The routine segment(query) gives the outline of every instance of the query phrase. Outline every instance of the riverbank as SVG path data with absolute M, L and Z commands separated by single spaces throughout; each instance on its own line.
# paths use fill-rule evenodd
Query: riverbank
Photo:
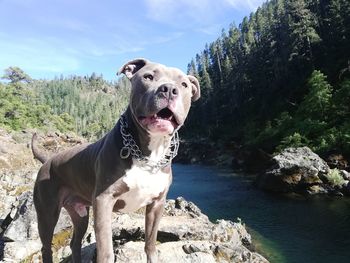
M 231 168 L 236 171 L 242 171 L 250 173 L 256 173 L 265 169 L 270 165 L 271 155 L 259 149 L 249 149 L 233 142 L 215 142 L 205 138 L 200 138 L 195 140 L 191 139 L 183 139 L 181 142 L 178 155 L 174 161 L 183 164 L 194 164 L 211 165 L 219 167 L 224 167 Z
M 203 139 L 194 141 L 192 140 L 184 140 L 180 148 L 179 155 L 175 162 L 186 164 L 197 164 L 228 168 L 236 172 L 241 172 L 252 174 L 256 177 L 255 185 L 263 190 L 282 193 L 291 192 L 306 195 L 326 194 L 332 196 L 341 196 L 345 195 L 350 196 L 350 168 L 348 160 L 342 155 L 333 153 L 328 155 L 323 159 L 307 147 L 293 147 L 282 150 L 277 154 L 272 155 L 265 152 L 260 149 L 250 149 L 242 147 L 233 143 L 216 143 Z

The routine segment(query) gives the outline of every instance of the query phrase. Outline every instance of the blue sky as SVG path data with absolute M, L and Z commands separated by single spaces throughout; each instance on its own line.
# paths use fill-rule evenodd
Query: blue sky
M 239 24 L 244 16 L 248 15 L 264 2 L 264 0 L 154 0 L 101 0 L 97 1 L 79 0 L 0 0 L 0 72 L 10 66 L 18 66 L 34 78 L 44 78 L 49 79 L 55 76 L 76 74 L 85 75 L 95 72 L 110 80 L 116 79 L 115 73 L 124 63 L 133 58 L 142 57 L 171 66 L 177 67 L 186 72 L 187 65 L 194 56 L 204 48 L 205 44 L 213 41 L 220 36 L 222 28 L 227 29 L 230 23 Z

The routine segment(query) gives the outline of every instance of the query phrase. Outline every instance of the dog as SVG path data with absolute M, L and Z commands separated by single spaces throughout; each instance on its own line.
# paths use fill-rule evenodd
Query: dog
M 52 252 L 51 247 L 54 230 L 62 207 L 66 209 L 72 220 L 74 228 L 72 239 L 70 243 L 73 262 L 81 262 L 81 244 L 88 225 L 89 211 L 89 206 L 93 206 L 94 229 L 96 237 L 97 257 L 97 263 L 114 262 L 111 221 L 113 211 L 132 212 L 146 205 L 145 220 L 145 252 L 147 256 L 147 262 L 157 262 L 156 242 L 158 227 L 162 214 L 167 193 L 172 181 L 171 161 L 176 154 L 179 142 L 177 132 L 184 123 L 190 109 L 191 103 L 200 97 L 200 86 L 198 80 L 193 76 L 184 74 L 181 70 L 156 63 L 140 58 L 127 62 L 118 73 L 123 74 L 130 80 L 132 89 L 128 106 L 112 130 L 101 139 L 94 143 L 75 146 L 70 149 L 63 151 L 49 158 L 38 148 L 35 134 L 32 139 L 32 150 L 34 157 L 43 163 L 38 173 L 34 188 L 33 197 L 37 215 L 39 235 L 42 243 L 42 258 L 44 263 L 52 262 Z

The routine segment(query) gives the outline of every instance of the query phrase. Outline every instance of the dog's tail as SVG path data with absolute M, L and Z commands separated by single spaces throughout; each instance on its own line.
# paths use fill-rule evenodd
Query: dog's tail
M 31 143 L 31 147 L 34 158 L 38 159 L 41 163 L 45 163 L 48 159 L 48 157 L 38 148 L 37 143 L 37 135 L 35 132 L 32 137 Z

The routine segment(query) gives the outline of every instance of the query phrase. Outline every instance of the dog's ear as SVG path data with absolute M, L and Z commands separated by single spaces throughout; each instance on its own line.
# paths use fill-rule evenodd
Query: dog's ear
M 188 77 L 192 85 L 191 84 L 192 88 L 192 101 L 195 101 L 199 99 L 200 97 L 200 86 L 199 82 L 196 77 L 189 75 L 188 76 Z
M 127 78 L 131 79 L 137 71 L 146 65 L 149 61 L 145 59 L 141 58 L 137 58 L 139 59 L 135 59 L 128 62 L 124 65 L 121 68 L 117 73 L 118 75 L 122 73 L 126 75 Z

